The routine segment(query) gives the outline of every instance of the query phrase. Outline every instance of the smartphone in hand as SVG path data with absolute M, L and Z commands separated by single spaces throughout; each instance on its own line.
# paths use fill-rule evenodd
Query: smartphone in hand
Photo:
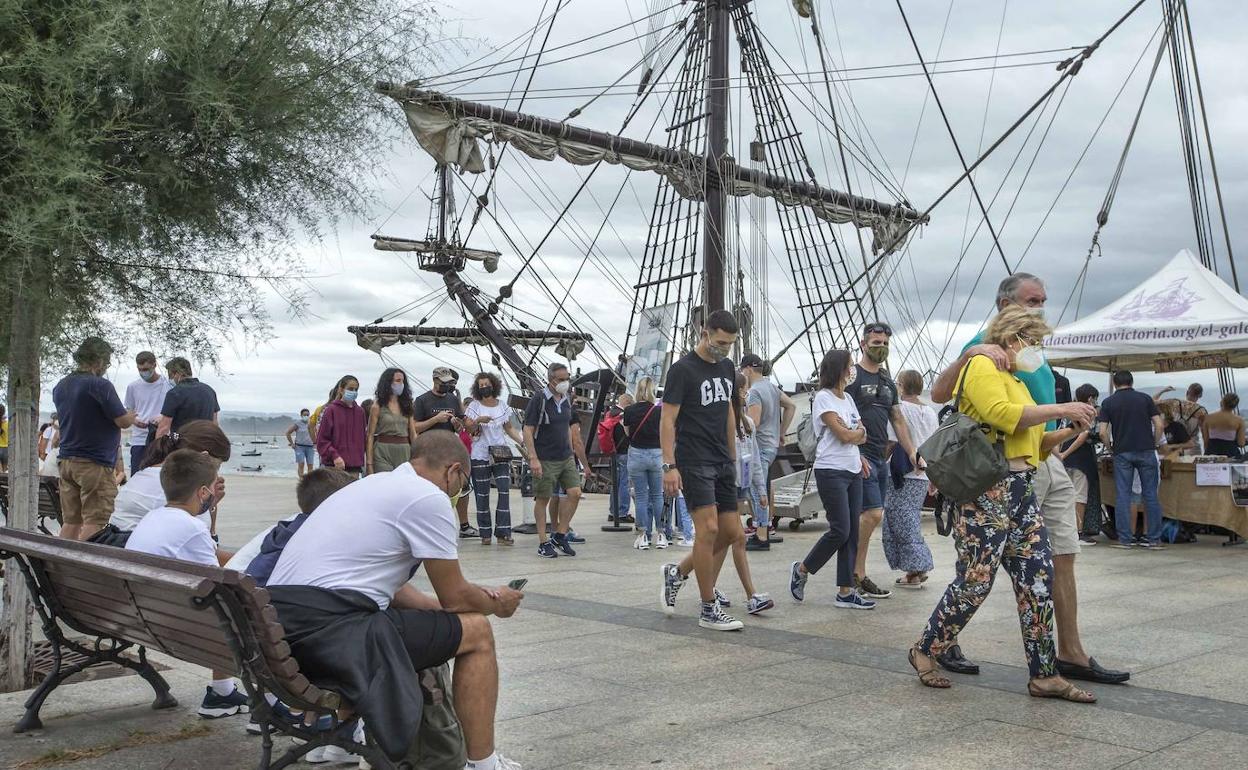
M 512 579 L 507 586 L 513 590 L 520 591 L 529 583 L 527 578 Z

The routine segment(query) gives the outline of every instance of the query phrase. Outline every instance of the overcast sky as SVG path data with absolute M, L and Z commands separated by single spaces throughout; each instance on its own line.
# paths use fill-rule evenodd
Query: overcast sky
M 403 256 L 371 250 L 371 232 L 421 238 L 428 230 L 432 161 L 409 136 L 396 143 L 389 178 L 375 181 L 381 202 L 366 221 L 344 223 L 334 238 L 303 246 L 313 317 L 293 320 L 278 297 L 271 298 L 275 335 L 264 342 L 238 340 L 223 352 L 220 368 L 201 377 L 217 388 L 225 411 L 290 412 L 319 403 L 340 374 L 355 373 L 370 392 L 385 361 L 358 346 L 345 327 L 379 318 L 432 292 L 440 283 Z M 1047 279 L 1051 322 L 1062 312 L 1087 254 L 1095 219 L 1141 95 L 1154 44 L 1063 191 L 1059 191 L 1161 20 L 1160 5 L 1149 1 L 1106 42 L 1076 77 L 1050 126 L 1051 103 L 1007 178 L 1031 121 L 988 160 L 975 179 L 986 201 L 1006 182 L 990 213 L 1008 260 Z M 1103 33 L 1130 3 L 1093 0 L 1045 3 L 957 0 L 906 4 L 926 60 L 975 59 L 938 65 L 937 69 L 976 69 L 936 76 L 937 88 L 968 161 L 1006 129 L 1059 75 L 1051 62 L 1069 53 L 1017 54 L 1083 45 Z M 846 131 L 921 210 L 962 171 L 952 144 L 914 64 L 916 58 L 895 4 L 817 0 L 840 98 L 852 96 L 855 124 Z M 1169 72 L 1164 61 L 1143 116 L 1102 243 L 1104 254 L 1092 261 L 1080 304 L 1084 315 L 1121 295 L 1183 248 L 1196 248 Z M 569 309 L 612 361 L 624 340 L 632 299 L 615 286 L 636 282 L 656 181 L 654 176 L 611 166 L 601 169 L 541 253 L 539 269 L 580 305 Z M 907 345 L 930 314 L 922 333 L 939 349 L 961 345 L 986 318 L 1003 268 L 984 230 L 975 237 L 955 273 L 962 245 L 979 220 L 964 186 L 943 203 L 896 264 L 898 278 L 880 298 L 880 314 L 900 329 L 895 360 L 922 370 L 939 363 Z M 1248 204 L 1248 159 L 1244 156 L 1248 87 L 1241 47 L 1248 21 L 1248 8 L 1231 0 L 1195 3 L 1192 20 L 1233 243 L 1246 250 L 1242 225 Z M 473 266 L 470 277 L 489 295 L 511 277 L 589 170 L 559 162 L 538 162 L 509 151 L 495 182 L 492 209 L 524 253 L 517 254 L 487 216 L 473 232 L 471 245 L 503 251 L 502 268 L 491 276 Z M 785 95 L 820 183 L 843 188 L 833 138 L 811 118 L 828 106 L 811 33 L 783 0 L 755 0 L 754 9 L 778 72 L 811 73 L 806 86 L 790 75 Z M 546 54 L 523 110 L 559 119 L 626 72 L 642 55 L 641 39 L 562 63 L 557 60 L 645 33 L 645 23 Z M 504 45 L 536 22 L 544 4 L 534 0 L 449 1 L 450 32 L 474 41 L 448 53 L 448 68 L 515 57 L 524 50 Z M 547 44 L 552 49 L 645 16 L 663 5 L 645 0 L 565 0 Z M 439 360 L 451 363 L 468 377 L 485 351 L 414 345 L 388 351 L 423 385 Z M 771 263 L 772 350 L 792 339 L 786 326 L 801 327 L 786 267 Z M 580 125 L 615 131 L 631 105 L 636 73 L 574 120 Z M 465 98 L 502 104 L 515 76 L 513 62 L 480 80 L 442 86 Z M 539 328 L 550 320 L 554 306 L 527 277 L 516 285 L 517 318 Z M 393 323 L 462 324 L 455 304 L 433 299 Z M 891 201 L 888 192 L 860 165 L 850 165 L 855 192 Z M 597 241 L 595 254 L 612 265 L 605 271 L 593 262 L 580 271 L 586 248 L 617 193 L 620 200 Z M 786 388 L 811 369 L 808 349 L 777 369 Z M 642 139 L 655 120 L 662 87 L 625 133 Z M 133 377 L 133 349 L 119 355 L 111 376 L 121 389 Z M 770 248 L 783 260 L 783 241 L 773 212 L 768 232 Z M 860 261 L 852 229 L 837 229 L 851 258 Z M 574 365 L 589 371 L 601 364 L 588 350 Z M 734 139 L 753 134 L 748 120 L 733 126 Z M 1071 380 L 1103 383 L 1104 375 L 1075 373 Z M 998 46 L 1005 69 L 987 70 Z M 557 89 L 585 87 L 574 99 Z M 1212 371 L 1197 374 L 1214 391 Z M 748 225 L 741 230 L 743 248 L 751 243 Z M 666 138 L 661 120 L 651 139 Z M 156 350 L 161 359 L 186 351 Z M 749 157 L 737 142 L 736 157 Z

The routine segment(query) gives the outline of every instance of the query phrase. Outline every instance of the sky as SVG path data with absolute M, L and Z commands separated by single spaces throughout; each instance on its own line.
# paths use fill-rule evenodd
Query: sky
M 358 346 L 345 327 L 375 320 L 419 299 L 425 304 L 392 319 L 395 324 L 459 325 L 463 320 L 433 274 L 421 273 L 409 257 L 371 249 L 372 233 L 420 238 L 428 232 L 433 162 L 408 135 L 396 139 L 387 176 L 360 181 L 374 187 L 379 202 L 368 216 L 343 224 L 324 240 L 298 243 L 309 292 L 309 315 L 296 319 L 279 296 L 268 297 L 274 332 L 267 340 L 235 338 L 221 352 L 219 365 L 197 373 L 216 389 L 225 412 L 290 413 L 320 403 L 339 376 L 353 373 L 369 393 L 388 361 Z M 1064 93 L 988 158 L 975 177 L 1011 267 L 1040 274 L 1047 282 L 1051 323 L 1075 292 L 1101 205 L 1140 100 L 1161 19 L 1160 4 L 1149 2 L 1107 39 Z M 1126 2 L 1004 3 L 1000 0 L 906 3 L 906 12 L 926 61 L 942 61 L 934 82 L 966 159 L 977 157 L 1058 78 L 1054 63 L 1100 35 L 1126 10 Z M 926 208 L 962 170 L 894 3 L 817 2 L 845 132 L 918 209 Z M 559 119 L 578 106 L 584 110 L 572 123 L 617 131 L 632 103 L 647 22 L 630 23 L 670 4 L 675 15 L 689 12 L 675 0 L 562 0 L 540 68 L 516 72 L 517 62 L 431 79 L 432 87 L 469 99 L 503 105 L 515 80 L 533 79 L 522 110 Z M 1006 273 L 983 228 L 964 246 L 980 219 L 965 184 L 933 211 L 932 218 L 884 273 L 897 275 L 879 297 L 879 315 L 898 328 L 891 367 L 934 368 L 942 352 L 958 349 L 989 316 L 996 284 Z M 612 364 L 626 337 L 656 178 L 608 165 L 597 173 L 533 262 L 571 314 L 552 321 L 587 330 Z M 1150 95 L 1110 215 L 1077 302 L 1070 301 L 1064 321 L 1116 299 L 1182 249 L 1196 246 L 1168 64 L 1164 61 Z M 1241 152 L 1248 130 L 1248 65 L 1238 49 L 1248 26 L 1248 7 L 1232 0 L 1207 0 L 1193 6 L 1192 21 L 1233 245 L 1243 244 L 1248 203 L 1248 156 Z M 531 160 L 511 151 L 499 165 L 489 209 L 505 228 L 483 215 L 468 245 L 502 251 L 502 267 L 493 275 L 471 266 L 468 277 L 489 297 L 511 278 L 586 176 L 589 168 Z M 775 69 L 786 76 L 784 95 L 821 185 L 844 189 L 834 138 L 813 116 L 826 117 L 827 95 L 811 31 L 783 0 L 756 0 L 753 7 Z M 448 37 L 445 71 L 516 58 L 531 38 L 525 34 L 558 0 L 451 0 L 445 4 Z M 801 325 L 775 212 L 767 216 L 769 302 L 754 312 L 772 319 L 771 349 L 785 345 Z M 411 345 L 386 351 L 424 387 L 434 366 L 447 362 L 467 377 L 489 358 L 483 349 Z M 510 318 L 545 329 L 556 306 L 530 276 L 517 280 Z M 625 134 L 662 143 L 666 136 L 657 106 L 668 89 L 656 88 Z M 785 388 L 811 371 L 812 352 L 800 346 L 776 370 Z M 859 163 L 851 163 L 850 179 L 856 193 L 891 201 L 887 189 Z M 133 378 L 135 350 L 118 351 L 110 377 L 120 389 Z M 732 128 L 734 155 L 748 157 L 743 141 L 753 130 L 744 116 Z M 851 261 L 861 260 L 852 228 L 836 229 Z M 589 372 L 603 363 L 588 350 L 572 366 Z M 1177 384 L 1199 379 L 1215 391 L 1212 371 L 1175 377 Z M 1073 372 L 1072 381 L 1104 385 L 1105 374 Z M 468 186 L 485 180 L 465 177 L 456 184 L 461 210 Z M 745 214 L 739 238 L 748 259 L 751 228 Z M 590 96 L 619 79 L 620 86 L 586 106 Z M 1172 381 L 1141 373 L 1141 386 Z M 1122 97 L 1097 129 L 1124 80 Z M 733 108 L 741 106 L 745 93 L 733 88 Z M 1218 242 L 1220 269 L 1227 276 L 1224 247 Z M 188 351 L 156 349 L 162 359 Z M 537 50 L 548 26 L 542 25 L 531 50 Z M 585 263 L 586 245 L 594 241 L 594 259 Z

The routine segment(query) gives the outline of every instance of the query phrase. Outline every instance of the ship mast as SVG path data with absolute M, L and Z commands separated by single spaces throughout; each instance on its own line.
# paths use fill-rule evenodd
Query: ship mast
M 706 314 L 725 307 L 725 255 L 727 238 L 726 227 L 727 194 L 719 174 L 728 153 L 729 39 L 731 27 L 729 0 L 706 0 L 710 32 L 708 50 L 707 110 L 708 114 L 707 172 L 704 177 L 703 233 L 703 255 L 704 309 Z

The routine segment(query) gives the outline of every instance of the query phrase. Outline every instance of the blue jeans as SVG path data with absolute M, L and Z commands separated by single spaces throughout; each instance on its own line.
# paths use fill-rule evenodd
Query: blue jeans
M 617 454 L 615 458 L 617 473 L 617 484 L 615 506 L 621 518 L 629 514 L 630 506 L 630 473 L 629 454 Z M 628 452 L 632 451 L 631 446 Z
M 1125 451 L 1115 453 L 1113 459 L 1114 476 L 1116 493 L 1115 524 L 1120 543 L 1129 544 L 1132 539 L 1132 525 L 1130 507 L 1132 495 L 1132 483 L 1134 475 L 1139 475 L 1147 522 L 1147 538 L 1150 543 L 1160 542 L 1163 515 L 1158 495 L 1159 477 L 1159 465 L 1156 452 L 1149 451 Z
M 752 505 L 754 525 L 761 528 L 769 527 L 770 522 L 770 516 L 768 507 L 762 506 L 757 491 L 751 486 L 749 495 Z M 769 475 L 769 470 L 779 451 L 779 447 L 774 446 L 769 448 L 760 446 L 758 451 L 759 459 L 763 467 L 764 478 L 767 479 Z
M 662 449 L 643 449 L 629 447 L 626 458 L 629 474 L 626 478 L 632 481 L 636 498 L 636 527 L 638 531 L 648 534 L 659 531 L 663 512 L 662 461 Z M 622 494 L 626 497 L 628 493 L 627 482 L 622 487 Z
M 862 512 L 884 508 L 888 494 L 888 488 L 891 484 L 891 476 L 888 460 L 877 460 L 867 457 L 867 462 L 870 468 L 870 476 L 863 481 Z
M 137 473 L 147 448 L 146 445 L 132 445 L 130 447 L 130 475 L 132 476 Z

